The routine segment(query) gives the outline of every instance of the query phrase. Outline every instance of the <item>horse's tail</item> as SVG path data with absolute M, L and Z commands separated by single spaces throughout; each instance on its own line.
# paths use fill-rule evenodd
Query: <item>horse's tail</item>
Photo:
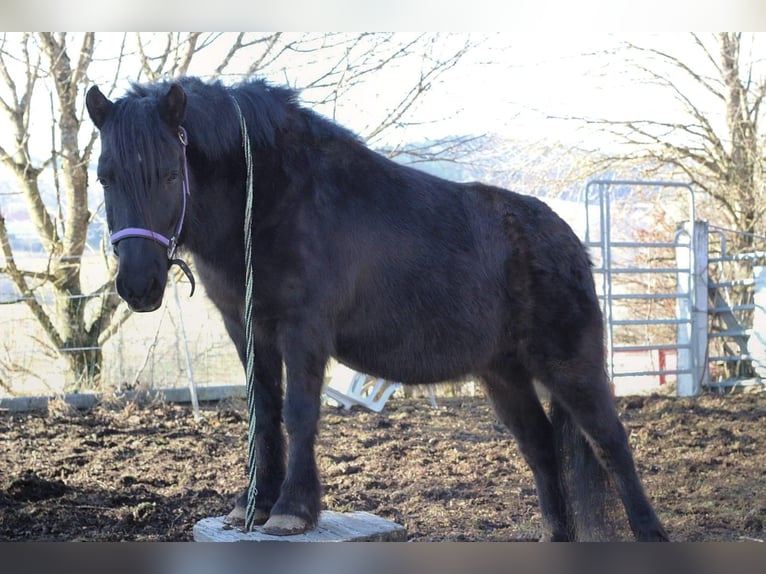
M 607 473 L 598 460 L 589 442 L 563 406 L 557 402 L 555 398 L 551 398 L 550 411 L 549 415 L 554 429 L 555 445 L 558 457 L 560 481 L 567 501 L 568 531 L 571 539 L 579 541 L 597 541 L 614 539 L 617 521 L 621 509 L 616 491 Z

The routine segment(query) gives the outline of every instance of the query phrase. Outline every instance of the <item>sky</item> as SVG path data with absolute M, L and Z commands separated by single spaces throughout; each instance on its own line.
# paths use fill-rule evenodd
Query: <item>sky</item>
M 667 90 L 637 79 L 619 46 L 626 40 L 682 55 L 685 60 L 703 69 L 710 64 L 698 58 L 700 53 L 687 32 L 586 32 L 578 29 L 564 32 L 535 30 L 508 32 L 470 33 L 473 38 L 482 40 L 481 47 L 470 51 L 458 67 L 446 73 L 415 109 L 406 128 L 390 131 L 387 136 L 372 143 L 378 147 L 391 147 L 451 136 L 493 134 L 525 146 L 579 146 L 606 151 L 619 146 L 605 131 L 592 128 L 584 130 L 581 124 L 555 118 L 567 116 L 628 119 L 679 119 L 678 103 Z M 346 104 L 335 110 L 328 107 L 316 107 L 317 111 L 329 116 L 335 115 L 338 122 L 363 136 L 385 113 L 385 107 L 394 95 L 398 97 L 419 72 L 420 61 L 414 57 L 397 69 L 370 75 L 368 81 L 351 95 Z M 317 75 L 324 63 L 304 54 L 284 61 L 268 70 L 267 78 L 274 83 L 300 86 Z M 90 80 L 103 86 L 113 78 L 116 63 L 108 59 L 123 37 L 123 33 L 97 34 L 96 62 L 89 71 Z M 33 155 L 46 157 L 50 149 L 50 120 L 44 113 L 51 105 L 41 89 L 32 126 Z M 546 164 L 533 168 L 520 167 L 513 157 L 505 164 L 509 173 L 529 173 L 533 193 L 540 184 L 533 169 L 548 173 L 551 167 Z M 192 73 L 209 73 L 220 61 L 221 51 L 198 55 Z M 756 36 L 752 58 L 766 61 L 766 55 L 758 56 L 766 47 L 766 32 Z M 125 66 L 126 79 L 116 91 L 117 97 L 127 86 L 131 68 Z M 450 38 L 453 43 L 462 41 L 469 33 L 458 33 Z M 232 67 L 233 72 L 245 70 L 249 60 Z M 720 102 L 708 101 L 712 109 L 721 109 Z M 86 126 L 81 135 L 86 140 L 90 131 Z M 500 148 L 492 153 L 505 154 L 507 150 Z M 0 130 L 0 143 L 7 144 Z M 0 177 L 6 179 L 11 175 L 3 172 Z M 758 77 L 766 77 L 762 67 Z M 518 189 L 526 189 L 521 181 Z
M 390 138 L 414 141 L 454 135 L 494 133 L 511 138 L 529 140 L 552 139 L 575 142 L 584 136 L 569 122 L 556 121 L 553 117 L 566 116 L 663 119 L 677 117 L 678 107 L 666 91 L 636 79 L 633 67 L 626 62 L 627 53 L 617 51 L 622 42 L 629 39 L 643 46 L 660 47 L 704 68 L 709 64 L 698 60 L 700 53 L 687 33 L 589 32 L 576 29 L 567 31 L 538 31 L 442 34 L 446 46 L 468 37 L 481 40 L 481 45 L 471 50 L 456 68 L 446 73 L 431 89 L 412 115 L 406 131 L 391 132 Z M 413 82 L 421 63 L 415 57 L 395 69 L 375 73 L 338 108 L 316 107 L 319 112 L 334 118 L 363 136 L 384 113 L 385 108 Z M 271 82 L 301 86 L 318 75 L 323 64 L 303 54 L 281 59 L 278 64 L 264 71 Z M 197 55 L 191 72 L 206 74 L 217 65 L 222 54 L 219 50 Z M 123 34 L 100 35 L 96 55 L 113 52 Z M 114 63 L 102 62 L 103 76 L 92 73 L 92 80 L 105 82 L 113 75 Z M 245 70 L 249 60 L 231 67 L 231 71 Z M 398 142 L 390 140 L 377 142 L 389 146 Z M 766 45 L 764 37 L 756 49 Z M 406 39 L 414 34 L 400 33 Z M 229 45 L 224 39 L 220 46 Z
M 454 45 L 469 37 L 481 41 L 480 46 L 469 51 L 457 67 L 445 73 L 415 109 L 406 128 L 389 132 L 388 137 L 374 142 L 376 146 L 388 146 L 458 135 L 494 134 L 511 140 L 528 143 L 576 145 L 605 149 L 615 144 L 601 129 L 582 130 L 579 123 L 557 119 L 566 116 L 625 119 L 677 120 L 680 116 L 678 103 L 666 89 L 635 78 L 635 66 L 627 61 L 628 53 L 619 49 L 626 40 L 679 55 L 697 68 L 710 70 L 710 63 L 700 58 L 701 53 L 687 32 L 618 32 L 570 30 L 532 31 L 441 34 L 445 45 Z M 319 106 L 316 111 L 332 117 L 363 136 L 385 113 L 386 105 L 401 94 L 419 73 L 421 61 L 413 57 L 395 69 L 375 73 L 337 109 Z M 275 83 L 301 86 L 319 74 L 324 63 L 312 55 L 301 54 L 283 59 L 266 71 L 266 78 Z M 97 34 L 96 61 L 89 71 L 90 80 L 103 86 L 113 78 L 116 63 L 108 58 L 115 54 L 123 32 Z M 50 106 L 42 89 L 32 128 L 38 157 L 44 157 L 50 149 L 50 120 L 43 111 Z M 204 52 L 196 56 L 192 73 L 208 74 L 219 62 L 230 40 L 226 37 L 220 42 L 221 50 Z M 745 47 L 751 59 L 766 61 L 766 33 L 756 34 L 754 43 Z M 127 64 L 123 69 L 124 80 L 114 95 L 119 96 L 135 73 Z M 231 72 L 242 72 L 250 62 L 246 60 L 232 66 Z M 707 98 L 711 109 L 721 109 L 720 103 Z M 399 33 L 398 39 L 412 37 L 415 33 Z M 766 74 L 762 66 L 756 71 L 762 79 Z M 304 99 L 311 100 L 312 94 L 305 92 Z M 161 42 L 164 35 L 157 35 L 157 43 Z
M 635 78 L 635 68 L 626 61 L 627 53 L 618 51 L 622 42 L 629 39 L 643 46 L 661 47 L 705 69 L 710 63 L 698 60 L 700 53 L 687 32 L 626 32 L 590 31 L 574 27 L 568 30 L 534 28 L 504 32 L 442 33 L 445 43 L 456 43 L 467 37 L 481 40 L 481 45 L 471 50 L 456 68 L 448 72 L 435 84 L 411 117 L 406 131 L 399 130 L 390 134 L 392 140 L 376 142 L 383 145 L 455 135 L 495 133 L 508 138 L 524 140 L 555 140 L 578 143 L 585 133 L 592 138 L 599 138 L 599 133 L 578 131 L 572 122 L 562 122 L 552 118 L 566 116 L 629 118 L 677 118 L 678 104 L 663 90 Z M 334 118 L 363 136 L 385 112 L 385 108 L 411 84 L 421 65 L 416 57 L 394 70 L 376 73 L 339 108 L 317 107 L 317 111 Z M 274 83 L 301 86 L 320 73 L 322 63 L 303 54 L 281 59 L 279 64 L 266 70 L 267 78 Z M 111 80 L 116 65 L 106 57 L 115 54 L 123 32 L 99 33 L 95 62 L 89 73 L 91 80 L 102 85 Z M 212 50 L 196 55 L 192 73 L 209 73 L 219 62 L 223 52 Z M 34 129 L 42 133 L 49 131 L 50 121 L 37 111 Z M 760 33 L 753 49 L 756 57 L 766 49 L 766 33 Z M 246 60 L 232 66 L 231 71 L 243 71 L 250 62 Z M 43 141 L 40 154 L 47 151 L 50 142 Z M 48 101 L 41 101 L 39 109 L 49 107 Z M 399 33 L 402 38 L 412 37 L 414 33 Z M 229 43 L 224 39 L 220 43 L 222 48 Z M 127 74 L 134 68 L 123 66 Z M 121 86 L 127 88 L 127 79 Z
M 373 142 L 380 147 L 459 135 L 493 134 L 522 143 L 577 145 L 605 149 L 615 144 L 601 129 L 581 130 L 580 124 L 555 118 L 567 116 L 630 119 L 678 119 L 678 104 L 667 90 L 636 79 L 621 47 L 626 40 L 645 46 L 666 50 L 703 69 L 709 66 L 687 32 L 619 32 L 571 30 L 532 31 L 442 34 L 446 46 L 437 47 L 447 52 L 446 44 L 458 44 L 468 36 L 481 41 L 480 47 L 472 49 L 455 69 L 448 71 L 430 91 L 414 112 L 406 129 L 391 131 L 387 138 Z M 370 75 L 366 83 L 351 94 L 346 104 L 335 110 L 322 106 L 315 108 L 321 113 L 331 116 L 357 133 L 364 134 L 385 112 L 385 105 L 400 95 L 419 73 L 421 61 L 413 57 L 395 69 Z M 271 82 L 300 86 L 317 76 L 325 64 L 313 55 L 300 54 L 266 70 Z M 115 72 L 115 62 L 109 59 L 123 39 L 123 32 L 97 33 L 96 61 L 88 72 L 90 80 L 103 86 L 109 83 Z M 50 149 L 50 120 L 42 113 L 36 113 L 33 127 L 38 157 L 44 157 Z M 220 49 L 197 54 L 192 72 L 206 74 L 217 66 L 231 39 L 223 38 Z M 766 46 L 766 34 L 759 34 L 752 49 L 754 59 Z M 125 78 L 114 95 L 119 96 L 135 73 L 127 64 L 123 71 Z M 242 72 L 251 62 L 247 59 L 232 66 L 231 72 Z M 46 94 L 41 91 L 38 110 L 49 108 Z M 413 37 L 415 33 L 400 33 L 399 39 Z M 510 159 L 507 170 L 512 171 L 518 168 Z M 155 38 L 162 45 L 164 33 Z M 82 137 L 88 137 L 90 130 L 84 129 Z M 711 106 L 721 106 L 718 102 L 710 101 Z

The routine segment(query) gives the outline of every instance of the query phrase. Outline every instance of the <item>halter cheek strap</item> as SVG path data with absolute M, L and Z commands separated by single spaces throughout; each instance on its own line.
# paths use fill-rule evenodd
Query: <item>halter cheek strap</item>
M 182 184 L 182 211 L 173 235 L 170 239 L 160 233 L 145 228 L 129 227 L 116 232 L 111 235 L 111 242 L 114 247 L 120 240 L 128 238 L 142 238 L 149 239 L 161 244 L 167 249 L 168 263 L 168 269 L 173 265 L 179 266 L 190 281 L 191 287 L 190 297 L 195 293 L 195 279 L 188 265 L 182 260 L 174 257 L 184 222 L 187 205 L 187 199 L 190 195 L 187 155 L 186 150 L 188 143 L 188 136 L 186 131 L 183 127 L 179 127 L 178 137 L 183 147 L 183 156 L 184 178 Z

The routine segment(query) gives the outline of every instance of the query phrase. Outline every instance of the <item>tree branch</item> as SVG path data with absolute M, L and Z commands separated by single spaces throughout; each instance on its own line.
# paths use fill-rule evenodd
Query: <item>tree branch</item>
M 696 72 L 687 64 L 678 58 L 670 54 L 654 48 L 646 48 L 628 42 L 627 44 L 630 49 L 652 54 L 674 67 L 683 71 L 705 88 L 713 95 L 724 102 L 726 97 L 700 74 Z
M 23 300 L 55 345 L 59 346 L 63 345 L 63 341 L 60 336 L 55 326 L 47 314 L 42 306 L 34 296 L 32 290 L 27 283 L 26 278 L 27 274 L 21 271 L 17 268 L 15 260 L 8 236 L 4 218 L 0 212 L 0 251 L 2 251 L 5 261 L 4 271 L 14 284 Z

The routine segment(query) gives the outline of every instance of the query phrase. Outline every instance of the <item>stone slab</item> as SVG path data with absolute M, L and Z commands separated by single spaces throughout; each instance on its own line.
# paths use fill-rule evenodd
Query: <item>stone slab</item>
M 304 542 L 342 542 L 363 541 L 367 542 L 406 541 L 407 533 L 404 527 L 396 523 L 367 512 L 348 512 L 322 511 L 316 528 L 303 534 L 288 536 L 274 536 L 263 533 L 258 526 L 253 532 L 245 532 L 238 528 L 225 524 L 223 516 L 203 519 L 196 523 L 193 529 L 194 542 L 283 542 L 287 543 Z

